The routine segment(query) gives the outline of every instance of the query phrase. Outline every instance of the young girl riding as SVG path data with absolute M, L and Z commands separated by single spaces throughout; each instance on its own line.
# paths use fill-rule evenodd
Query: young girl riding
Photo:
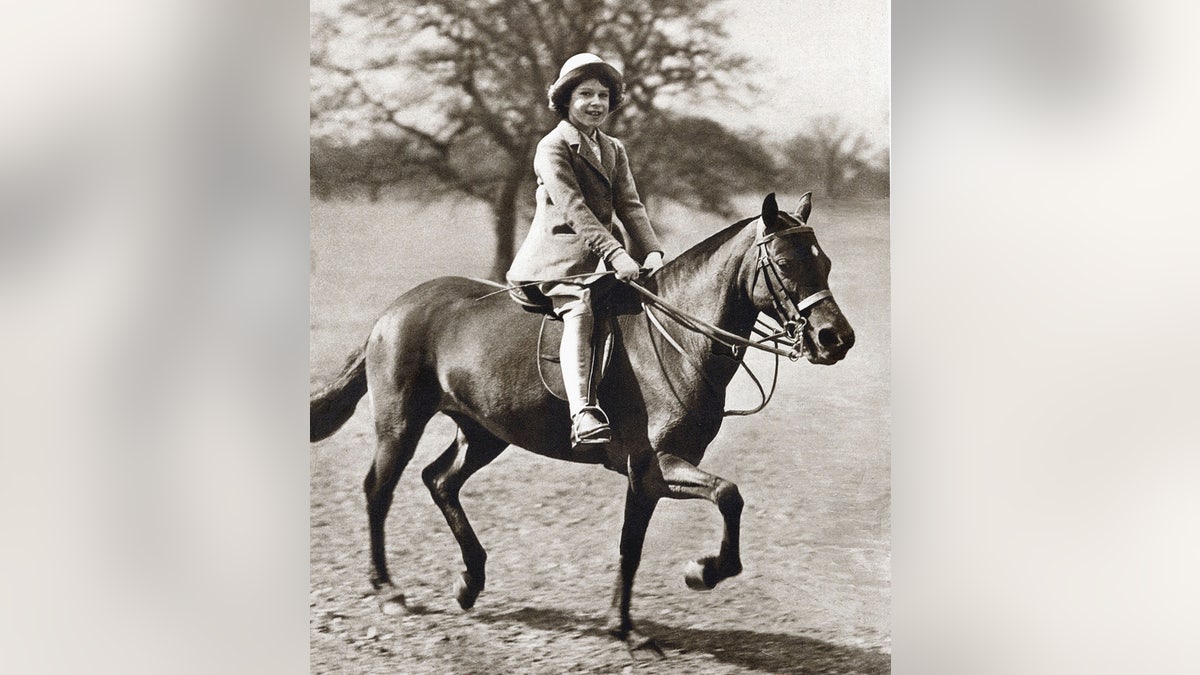
M 564 328 L 559 354 L 572 422 L 572 444 L 601 444 L 611 440 L 611 428 L 594 395 L 593 305 L 602 293 L 607 271 L 623 282 L 636 279 L 644 269 L 652 272 L 662 266 L 662 249 L 635 186 L 625 148 L 620 141 L 599 131 L 599 127 L 624 99 L 624 81 L 619 71 L 596 55 L 585 53 L 568 58 L 548 92 L 550 106 L 563 120 L 538 143 L 533 164 L 538 181 L 536 210 L 529 232 L 506 276 L 511 285 L 535 284 L 536 290 L 549 299 Z M 614 226 L 613 215 L 618 217 L 626 232 Z M 640 266 L 635 258 L 643 256 L 645 260 Z

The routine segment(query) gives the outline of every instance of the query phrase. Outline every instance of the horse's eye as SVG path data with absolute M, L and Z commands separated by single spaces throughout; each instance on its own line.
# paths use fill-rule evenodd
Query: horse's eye
M 790 268 L 792 264 L 792 260 L 785 258 L 780 258 L 777 262 L 780 268 L 785 270 Z

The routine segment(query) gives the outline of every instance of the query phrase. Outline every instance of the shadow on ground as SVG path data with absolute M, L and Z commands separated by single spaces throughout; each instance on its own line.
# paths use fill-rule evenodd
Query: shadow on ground
M 890 655 L 880 651 L 837 644 L 805 636 L 744 630 L 680 628 L 643 620 L 638 623 L 638 630 L 653 637 L 670 658 L 670 651 L 706 653 L 720 661 L 748 669 L 782 673 L 826 673 L 875 675 L 890 673 Z M 582 616 L 555 609 L 527 607 L 518 610 L 496 614 L 476 613 L 475 618 L 487 623 L 502 623 L 517 622 L 536 629 L 550 631 L 572 631 L 591 636 L 608 637 L 603 620 L 596 617 Z

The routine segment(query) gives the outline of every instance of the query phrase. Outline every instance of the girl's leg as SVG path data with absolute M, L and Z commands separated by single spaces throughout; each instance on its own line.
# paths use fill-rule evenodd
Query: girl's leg
M 564 327 L 560 350 L 560 360 L 565 390 L 573 423 L 572 432 L 572 443 L 602 443 L 611 440 L 611 430 L 606 416 L 593 399 L 594 352 L 593 345 L 594 319 L 588 291 L 584 290 L 580 297 L 571 299 L 561 305 L 559 314 L 563 321 Z

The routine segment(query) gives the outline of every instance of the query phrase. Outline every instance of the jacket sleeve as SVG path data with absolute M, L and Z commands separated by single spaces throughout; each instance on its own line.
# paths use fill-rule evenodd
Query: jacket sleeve
M 559 138 L 546 138 L 538 145 L 534 161 L 535 171 L 542 182 L 553 204 L 561 210 L 566 221 L 592 251 L 602 259 L 606 260 L 615 252 L 623 247 L 616 237 L 605 228 L 586 204 L 570 159 L 571 147 Z
M 613 138 L 617 151 L 613 180 L 614 200 L 614 211 L 638 246 L 645 255 L 655 251 L 662 253 L 663 249 L 651 224 L 645 207 L 641 201 L 631 172 L 625 146 L 618 140 Z

